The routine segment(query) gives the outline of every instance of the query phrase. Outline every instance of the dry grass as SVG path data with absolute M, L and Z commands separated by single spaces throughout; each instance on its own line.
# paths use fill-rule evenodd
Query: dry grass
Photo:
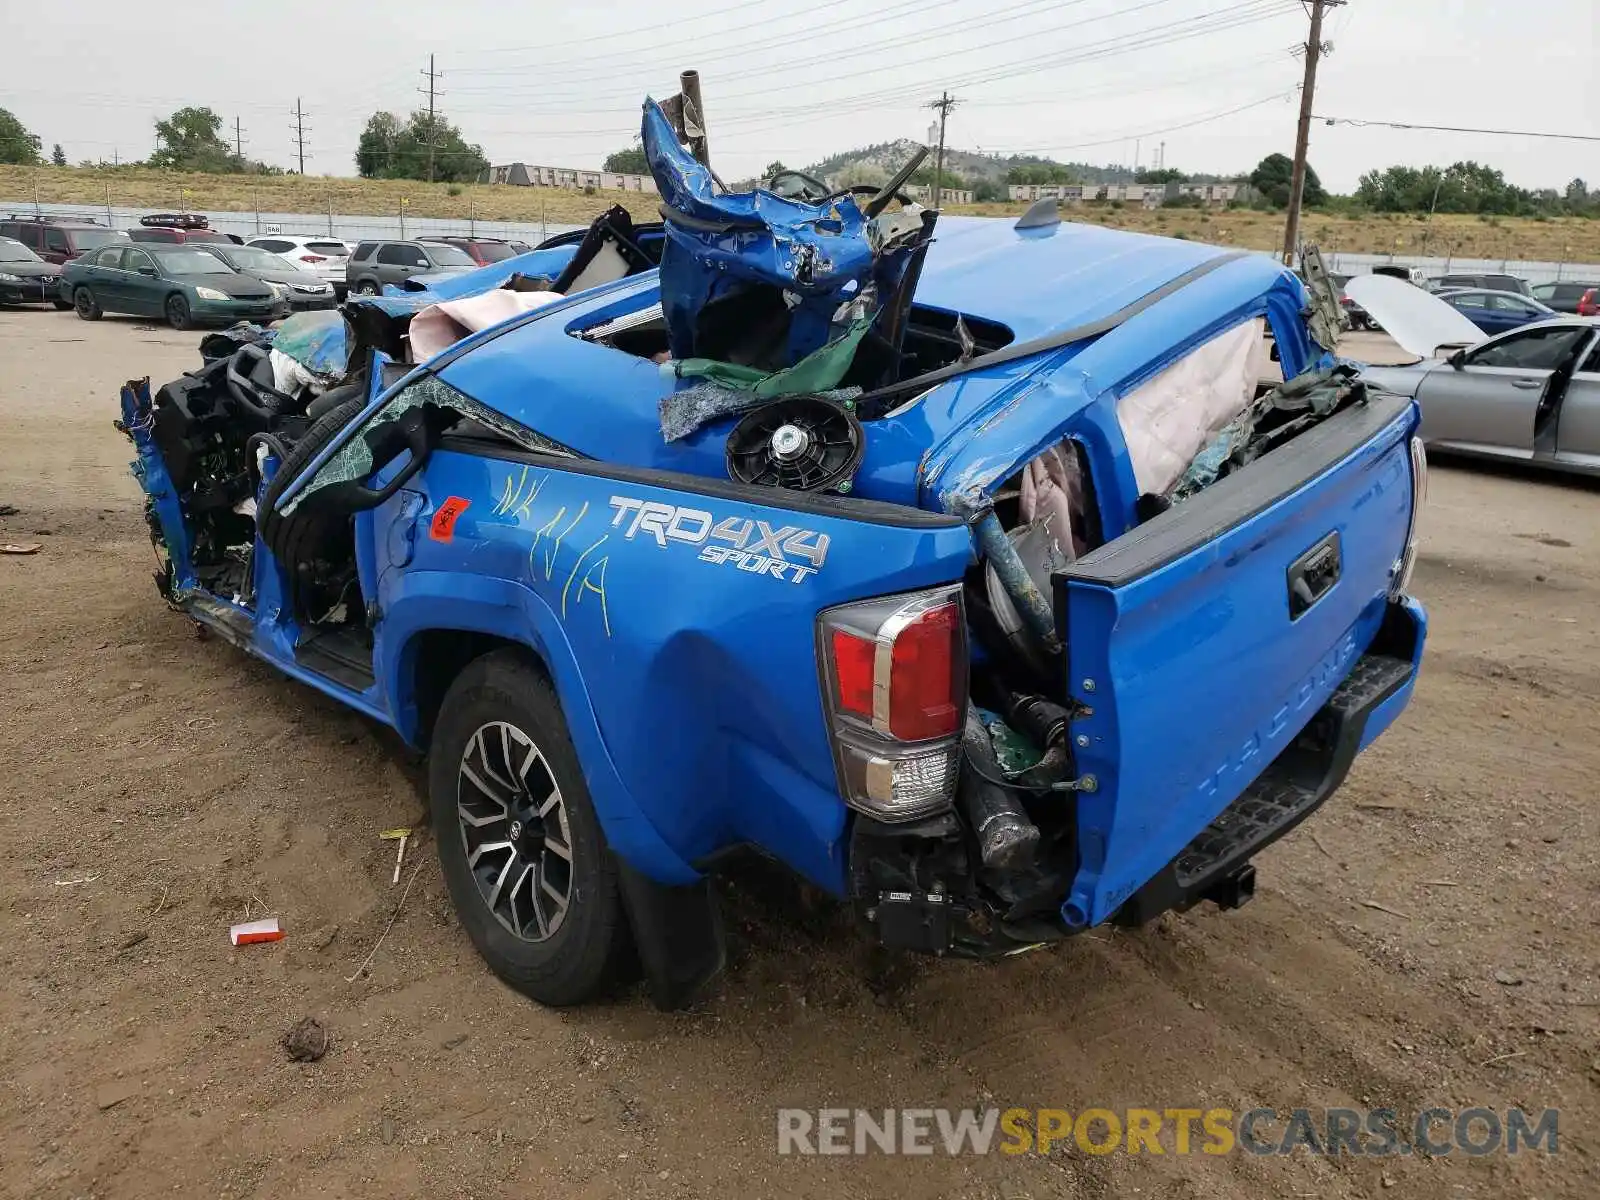
M 1523 218 L 1481 218 L 1464 215 L 1437 215 L 1430 223 L 1420 217 L 1395 214 L 1368 214 L 1352 217 L 1312 211 L 1302 221 L 1302 236 L 1326 252 L 1393 254 L 1400 260 L 1423 256 L 1541 261 L 1600 262 L 1600 220 L 1561 218 L 1540 221 Z M 1277 213 L 1236 210 L 1159 209 L 1148 211 L 1096 205 L 1063 210 L 1073 219 L 1168 236 L 1261 250 L 1279 249 L 1283 234 L 1283 216 Z M 1018 204 L 974 205 L 953 211 L 986 215 L 1007 215 L 1020 211 Z
M 138 168 L 96 169 L 0 166 L 0 208 L 37 199 L 41 202 L 103 206 L 109 186 L 112 205 L 160 210 L 179 207 L 213 211 L 325 213 L 389 216 L 399 213 L 403 199 L 407 215 L 465 220 L 582 223 L 617 202 L 644 219 L 654 216 L 654 198 L 619 192 L 583 193 L 557 189 L 290 176 L 266 177 L 177 174 Z M 1438 215 L 1430 224 L 1418 217 L 1384 214 L 1347 217 L 1312 212 L 1304 223 L 1304 235 L 1327 251 L 1393 253 L 1400 258 L 1427 255 L 1493 259 L 1600 262 L 1600 221 L 1571 218 L 1545 220 Z M 1282 234 L 1282 216 L 1274 213 L 1182 209 L 1140 210 L 1097 205 L 1068 211 L 1070 219 L 1264 251 L 1278 248 Z M 951 210 L 980 215 L 1015 215 L 1025 205 L 988 203 Z

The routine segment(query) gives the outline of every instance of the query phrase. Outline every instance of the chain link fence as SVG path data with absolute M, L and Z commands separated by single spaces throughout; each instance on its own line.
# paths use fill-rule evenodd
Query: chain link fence
M 411 217 L 401 206 L 392 217 L 365 214 L 358 215 L 337 213 L 331 209 L 325 213 L 294 213 L 263 211 L 216 211 L 188 208 L 181 210 L 206 216 L 212 229 L 248 238 L 271 233 L 305 236 L 334 236 L 353 243 L 365 239 L 431 236 L 466 236 L 520 240 L 534 245 L 550 236 L 583 227 L 572 223 L 495 221 L 466 218 Z M 31 200 L 0 200 L 0 215 L 30 216 L 36 214 L 84 218 L 118 229 L 138 228 L 139 218 L 152 209 L 104 205 L 36 203 Z

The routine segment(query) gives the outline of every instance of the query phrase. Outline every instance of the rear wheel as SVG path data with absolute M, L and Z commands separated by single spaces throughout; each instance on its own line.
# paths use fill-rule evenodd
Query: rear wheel
M 169 325 L 176 330 L 186 330 L 192 328 L 193 322 L 190 308 L 186 299 L 183 295 L 175 293 L 168 297 L 165 303 L 164 312 Z
M 511 986 L 547 1006 L 575 1005 L 602 995 L 616 984 L 631 960 L 631 942 L 618 888 L 617 866 L 600 828 L 556 697 L 546 677 L 520 652 L 506 649 L 475 660 L 455 680 L 443 702 L 430 747 L 430 803 L 441 868 L 463 928 L 493 971 Z
M 86 287 L 78 287 L 75 291 L 73 297 L 73 307 L 79 317 L 84 320 L 91 321 L 99 320 L 102 315 L 102 309 L 90 289 Z

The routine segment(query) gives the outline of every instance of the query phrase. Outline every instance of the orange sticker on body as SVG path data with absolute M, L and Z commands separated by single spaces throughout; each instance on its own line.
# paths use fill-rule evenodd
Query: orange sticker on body
M 470 500 L 455 496 L 449 496 L 437 509 L 432 519 L 430 527 L 430 535 L 433 540 L 449 543 L 453 538 L 453 533 L 457 520 L 470 504 Z

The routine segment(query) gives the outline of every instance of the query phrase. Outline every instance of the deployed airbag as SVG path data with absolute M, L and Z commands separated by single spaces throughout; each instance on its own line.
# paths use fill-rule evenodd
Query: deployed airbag
M 520 314 L 565 299 L 563 294 L 552 291 L 518 291 L 502 288 L 474 296 L 432 304 L 417 314 L 408 326 L 412 361 L 424 362 L 468 335 L 491 327 Z
M 1116 409 L 1139 489 L 1142 494 L 1164 495 L 1179 481 L 1204 446 L 1250 405 L 1267 360 L 1263 318 L 1258 318 L 1228 330 L 1206 342 L 1120 399 Z

